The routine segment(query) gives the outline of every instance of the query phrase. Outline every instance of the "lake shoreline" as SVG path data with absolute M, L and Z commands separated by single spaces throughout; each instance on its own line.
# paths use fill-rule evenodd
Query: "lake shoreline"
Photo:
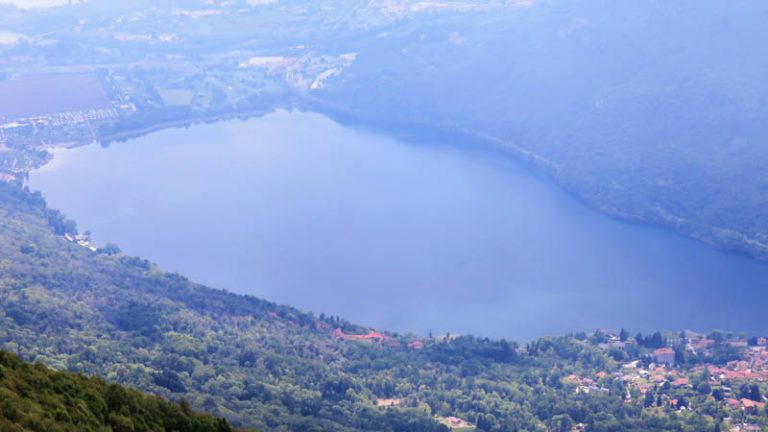
M 302 309 L 347 316 L 370 327 L 423 332 L 430 329 L 499 336 L 558 334 L 564 327 L 525 315 L 556 311 L 569 328 L 642 327 L 638 316 L 653 310 L 648 301 L 664 295 L 672 305 L 690 301 L 705 309 L 731 285 L 761 297 L 756 288 L 767 269 L 759 261 L 722 253 L 693 240 L 657 226 L 628 222 L 594 211 L 539 170 L 464 134 L 467 143 L 440 136 L 411 132 L 412 140 L 394 139 L 392 131 L 376 135 L 359 122 L 347 127 L 322 111 L 297 107 L 243 122 L 235 120 L 163 132 L 126 145 L 81 148 L 59 168 L 33 175 L 29 186 L 42 190 L 53 207 L 62 209 L 101 240 L 115 242 L 130 255 L 143 256 L 169 270 L 185 274 L 204 284 L 297 306 Z M 672 315 L 659 322 L 662 328 L 746 328 L 739 317 L 704 319 Z M 447 317 L 486 316 L 481 328 L 457 318 L 446 324 Z M 602 312 L 591 317 L 577 315 L 587 300 Z M 233 184 L 249 185 L 246 193 L 223 194 Z M 631 314 L 620 318 L 612 311 L 621 305 L 630 306 Z M 315 300 L 305 291 L 314 286 L 327 293 Z M 341 233 L 342 247 L 318 252 L 317 245 L 335 245 Z M 575 276 L 564 281 L 550 273 L 556 268 Z M 211 227 L 205 235 L 187 236 L 197 226 Z M 177 249 L 189 250 L 189 261 L 178 261 Z M 93 184 L 92 177 L 113 178 L 102 186 Z M 734 283 L 730 284 L 711 272 L 718 268 Z M 226 251 L 236 242 L 231 252 L 210 256 L 210 250 Z M 286 270 L 301 261 L 302 271 Z M 405 291 L 406 302 L 398 298 L 397 289 Z M 408 305 L 422 305 L 417 312 Z M 369 306 L 350 308 L 351 303 Z
M 373 114 L 365 113 L 306 94 L 297 93 L 278 103 L 273 103 L 256 109 L 189 116 L 169 120 L 99 136 L 97 143 L 103 146 L 135 139 L 168 129 L 185 128 L 204 123 L 213 123 L 238 119 L 245 120 L 262 117 L 279 109 L 317 112 L 345 125 L 420 144 L 494 150 L 521 163 L 547 178 L 591 210 L 621 222 L 653 227 L 701 242 L 723 253 L 746 257 L 768 264 L 768 245 L 736 231 L 721 227 L 701 225 L 696 222 L 661 212 L 657 208 L 656 213 L 645 215 L 628 213 L 620 208 L 609 206 L 598 198 L 592 197 L 590 191 L 580 190 L 562 177 L 558 164 L 522 147 L 479 131 L 455 128 L 450 125 L 420 124 L 407 124 L 392 122 L 383 122 Z M 46 147 L 76 147 L 94 144 L 78 142 L 53 144 Z M 424 140 L 423 136 L 430 136 L 429 140 Z
M 309 97 L 304 99 L 307 110 L 319 112 L 343 124 L 411 140 L 418 135 L 427 132 L 451 141 L 450 145 L 459 142 L 476 146 L 486 145 L 516 160 L 551 180 L 559 187 L 591 210 L 615 220 L 626 223 L 652 227 L 695 240 L 725 254 L 748 258 L 768 264 L 768 245 L 737 231 L 721 227 L 702 225 L 690 220 L 667 214 L 658 214 L 651 217 L 627 213 L 620 208 L 610 207 L 598 199 L 590 197 L 589 193 L 573 186 L 560 175 L 558 164 L 544 157 L 512 143 L 477 131 L 453 128 L 449 125 L 419 124 L 407 125 L 396 123 L 383 124 L 375 119 L 372 114 L 367 114 L 319 99 Z

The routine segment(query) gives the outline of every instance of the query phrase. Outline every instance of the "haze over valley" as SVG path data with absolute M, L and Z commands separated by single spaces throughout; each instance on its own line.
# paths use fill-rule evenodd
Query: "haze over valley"
M 258 431 L 381 432 L 745 432 L 768 431 L 768 322 L 762 318 L 768 301 L 768 58 L 768 4 L 760 1 L 466 0 L 85 0 L 0 0 L 0 333 L 0 431 L 209 432 Z

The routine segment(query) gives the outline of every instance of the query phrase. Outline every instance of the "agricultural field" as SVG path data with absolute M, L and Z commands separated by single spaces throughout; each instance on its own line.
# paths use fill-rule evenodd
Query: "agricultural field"
M 72 75 L 30 75 L 0 82 L 0 119 L 11 119 L 68 112 L 77 112 L 112 108 L 111 103 L 107 96 L 101 83 L 95 74 L 76 74 Z M 13 100 L 13 104 L 2 102 Z

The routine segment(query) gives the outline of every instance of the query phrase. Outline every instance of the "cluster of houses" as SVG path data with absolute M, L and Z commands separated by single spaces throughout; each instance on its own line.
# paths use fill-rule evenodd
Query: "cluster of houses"
M 372 331 L 365 334 L 351 334 L 345 333 L 341 328 L 337 328 L 331 333 L 335 338 L 347 341 L 355 341 L 373 343 L 379 343 L 393 347 L 399 347 L 401 346 L 399 342 L 393 338 L 380 332 Z M 408 349 L 419 350 L 424 348 L 424 342 L 421 340 L 414 340 L 407 344 Z M 327 324 L 318 322 L 315 326 L 321 330 L 326 330 L 329 328 Z
M 440 423 L 446 426 L 452 430 L 476 430 L 475 426 L 467 421 L 463 419 L 453 416 L 449 417 L 437 417 L 436 420 Z
M 340 74 L 351 66 L 357 58 L 357 53 L 347 53 L 336 56 L 324 55 L 318 55 L 310 51 L 301 56 L 293 57 L 271 56 L 252 57 L 239 64 L 239 68 L 243 69 L 248 68 L 263 69 L 268 75 L 283 75 L 286 82 L 300 90 L 315 90 L 323 88 L 325 81 Z M 307 47 L 296 47 L 303 49 Z
M 344 340 L 351 341 L 356 341 L 377 342 L 382 343 L 389 342 L 393 340 L 391 337 L 379 332 L 370 332 L 366 334 L 348 334 L 344 332 L 341 328 L 337 328 L 333 333 L 334 337 Z
M 22 128 L 32 129 L 42 126 L 63 126 L 83 123 L 116 119 L 119 115 L 116 109 L 110 107 L 106 108 L 90 109 L 78 111 L 71 111 L 43 114 L 20 118 L 0 124 L 0 130 L 10 130 Z
M 569 375 L 561 380 L 564 385 L 571 386 L 576 394 L 597 395 L 609 393 L 607 379 L 618 380 L 624 383 L 626 403 L 651 403 L 645 406 L 663 407 L 680 411 L 691 409 L 690 400 L 708 394 L 711 399 L 720 401 L 733 415 L 724 420 L 730 432 L 742 432 L 761 431 L 763 426 L 753 423 L 757 421 L 755 416 L 766 412 L 766 402 L 761 395 L 744 395 L 743 388 L 756 385 L 761 389 L 768 380 L 768 338 L 747 339 L 742 337 L 715 335 L 711 337 L 687 332 L 675 340 L 670 338 L 677 350 L 669 347 L 662 347 L 648 351 L 641 349 L 644 354 L 634 360 L 623 364 L 612 371 L 600 371 L 591 376 Z M 742 358 L 721 364 L 700 363 L 693 367 L 681 367 L 677 363 L 679 354 L 698 356 L 694 358 L 705 358 L 716 353 L 715 348 L 723 346 L 735 348 Z M 397 345 L 393 338 L 378 332 L 371 332 L 364 334 L 348 334 L 338 328 L 331 333 L 340 340 Z M 602 331 L 601 342 L 597 346 L 603 348 L 628 348 L 638 342 L 633 338 Z M 471 428 L 473 426 L 460 418 L 442 418 L 442 423 L 453 429 Z M 388 407 L 400 405 L 400 400 L 381 399 L 376 406 Z M 423 349 L 423 341 L 415 340 L 407 346 L 412 349 Z M 584 431 L 584 425 L 576 425 L 572 431 Z M 635 347 L 630 352 L 638 352 Z
M 351 334 L 345 333 L 341 328 L 336 328 L 332 333 L 335 338 L 347 341 L 355 341 L 371 343 L 378 343 L 393 348 L 400 348 L 401 346 L 400 342 L 392 337 L 379 332 L 374 331 L 364 334 Z M 407 345 L 409 349 L 423 349 L 424 345 L 422 341 L 418 340 L 411 342 Z
M 98 250 L 97 247 L 92 244 L 91 241 L 90 235 L 84 234 L 71 235 L 67 233 L 64 236 L 67 241 L 71 242 L 95 252 Z
M 678 351 L 669 347 L 656 348 L 648 354 L 622 365 L 612 372 L 601 371 L 590 377 L 571 375 L 563 379 L 563 383 L 573 385 L 575 393 L 596 394 L 610 391 L 602 385 L 608 377 L 625 383 L 627 404 L 637 399 L 650 402 L 654 406 L 663 406 L 681 411 L 689 409 L 687 398 L 702 394 L 702 388 L 714 399 L 720 400 L 740 421 L 728 419 L 730 432 L 760 431 L 764 427 L 746 421 L 754 415 L 764 413 L 766 409 L 766 403 L 759 391 L 746 397 L 742 389 L 751 387 L 764 388 L 764 383 L 768 383 L 768 338 L 747 338 L 736 336 L 714 335 L 710 337 L 686 331 L 673 341 Z M 683 368 L 676 364 L 680 354 L 697 358 L 706 358 L 716 353 L 715 348 L 723 346 L 736 349 L 742 358 L 722 364 L 698 364 L 693 367 Z M 613 348 L 627 348 L 638 343 L 633 337 L 602 331 L 601 341 L 597 346 L 606 350 Z
M 743 423 L 741 424 L 733 425 L 729 430 L 729 432 L 759 432 L 764 431 L 762 427 L 756 424 L 750 423 Z
M 474 431 L 478 429 L 471 422 L 455 416 L 446 417 L 436 416 L 435 420 L 452 430 L 465 431 Z M 402 406 L 404 400 L 397 398 L 390 399 L 384 398 L 376 400 L 375 404 L 377 407 L 390 408 Z
M 587 377 L 580 377 L 576 375 L 569 375 L 562 380 L 563 384 L 575 386 L 575 392 L 578 394 L 582 393 L 585 394 L 592 394 L 609 393 L 608 389 L 600 385 L 598 385 L 595 379 Z M 597 380 L 603 379 L 608 375 L 604 372 L 601 372 L 596 375 Z

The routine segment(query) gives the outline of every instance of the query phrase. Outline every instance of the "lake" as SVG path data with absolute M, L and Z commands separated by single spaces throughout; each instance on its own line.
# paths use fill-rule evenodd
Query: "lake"
M 30 188 L 41 190 L 51 205 L 77 220 L 81 230 L 90 230 L 98 243 L 115 242 L 128 254 L 142 256 L 208 285 L 342 317 L 358 323 L 398 331 L 473 334 L 518 339 L 583 330 L 625 327 L 633 331 L 722 329 L 768 333 L 768 323 L 761 318 L 768 300 L 768 265 L 743 257 L 723 253 L 670 232 L 616 221 L 592 211 L 544 177 L 500 153 L 449 143 L 412 143 L 341 125 L 320 114 L 278 111 L 260 118 L 166 130 L 106 148 L 91 146 L 57 151 L 53 162 L 30 175 Z

